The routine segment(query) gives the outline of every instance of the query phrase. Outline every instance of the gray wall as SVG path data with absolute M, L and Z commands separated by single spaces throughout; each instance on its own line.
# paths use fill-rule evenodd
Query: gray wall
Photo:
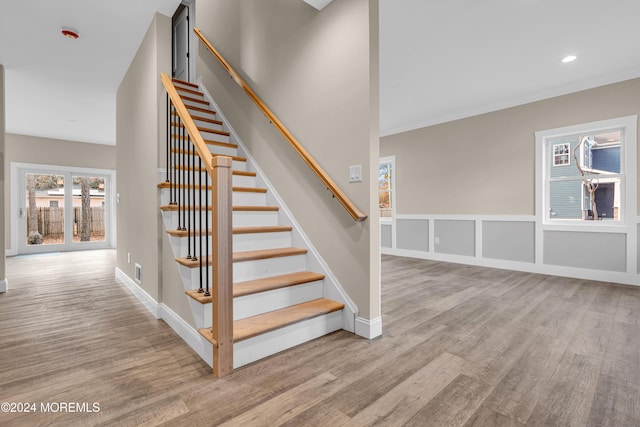
M 513 221 L 482 221 L 482 256 L 485 258 L 525 262 L 531 263 L 535 262 L 535 222 Z
M 535 208 L 534 190 L 535 152 L 534 132 L 543 130 L 636 114 L 640 113 L 640 78 L 618 83 L 451 122 L 388 136 L 381 139 L 380 156 L 396 155 L 396 201 L 398 214 L 524 215 L 533 215 Z
M 618 232 L 595 229 L 582 232 L 545 231 L 540 234 L 540 242 L 536 242 L 537 223 L 535 217 L 535 161 L 536 155 L 535 132 L 614 118 L 637 115 L 640 111 L 640 78 L 621 82 L 519 106 L 385 137 L 381 139 L 380 156 L 396 156 L 396 247 L 384 252 L 390 253 L 414 246 L 414 236 L 404 230 L 406 217 L 421 216 L 434 222 L 433 249 L 423 251 L 419 256 L 485 265 L 587 277 L 597 273 L 599 280 L 620 281 L 624 283 L 637 283 L 636 269 L 627 265 L 627 251 L 637 251 L 640 246 L 632 244 L 639 235 L 636 224 L 637 206 L 631 206 L 633 211 L 628 219 L 629 225 Z M 630 187 L 638 193 L 638 182 L 629 182 Z M 540 245 L 540 259 L 536 258 L 536 244 Z M 440 237 L 440 244 L 435 244 L 434 237 Z
M 362 318 L 372 319 L 380 315 L 379 264 L 379 238 L 376 183 L 379 152 L 378 127 L 378 2 L 365 0 L 335 1 L 320 12 L 300 1 L 277 0 L 266 2 L 262 0 L 213 0 L 197 4 L 197 24 L 206 36 L 353 201 L 371 216 L 364 223 L 356 223 L 330 195 L 318 179 L 277 133 L 244 93 L 228 76 L 210 53 L 198 43 L 197 75 L 202 75 L 205 86 L 212 93 L 223 112 L 293 213 L 312 242 L 358 307 Z M 348 184 L 348 165 L 363 165 L 363 182 Z
M 5 167 L 9 167 L 13 163 L 25 163 L 47 165 L 116 170 L 116 150 L 115 146 L 54 139 L 25 135 L 6 134 L 5 138 Z M 6 249 L 11 247 L 12 232 L 10 221 L 11 203 L 6 203 L 4 211 L 5 219 L 5 237 Z M 7 195 L 11 194 L 12 188 L 11 176 L 5 173 L 5 184 L 4 189 Z
M 5 190 L 6 182 L 5 172 L 7 163 L 5 161 L 5 97 L 4 84 L 5 80 L 4 73 L 4 66 L 0 63 L 0 214 L 2 215 L 2 219 L 0 219 L 0 224 L 4 224 L 0 229 L 0 242 L 4 240 L 8 230 L 6 218 L 5 206 L 10 204 L 5 203 L 5 194 L 10 194 Z M 5 246 L 0 245 L 0 281 L 5 280 L 6 276 L 5 259 Z
M 397 247 L 401 249 L 423 251 L 429 251 L 429 220 L 411 219 L 403 219 L 396 222 L 397 232 Z
M 544 231 L 544 263 L 554 265 L 620 272 L 626 272 L 626 235 L 621 233 L 585 232 L 552 231 Z
M 171 73 L 171 19 L 163 15 L 156 15 L 118 89 L 116 97 L 116 150 L 119 202 L 117 206 L 118 229 L 117 265 L 128 277 L 134 278 L 134 263 L 141 264 L 143 271 L 142 288 L 156 301 L 165 303 L 187 321 L 192 321 L 188 304 L 183 293 L 174 302 L 164 294 L 162 285 L 163 281 L 182 291 L 179 281 L 163 280 L 163 242 L 164 234 L 159 208 L 159 199 L 157 171 L 164 153 L 158 148 L 164 146 L 165 111 L 165 97 L 160 78 L 160 72 Z M 175 260 L 167 264 L 178 273 Z M 127 263 L 127 256 L 130 252 L 131 263 Z
M 455 220 L 436 220 L 434 223 L 434 238 L 439 240 L 436 242 L 434 241 L 434 252 L 441 253 L 468 256 L 475 256 L 475 221 Z

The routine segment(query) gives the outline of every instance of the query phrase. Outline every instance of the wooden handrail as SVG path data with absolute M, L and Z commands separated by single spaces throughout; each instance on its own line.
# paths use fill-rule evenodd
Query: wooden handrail
M 178 115 L 181 119 L 184 126 L 188 133 L 191 140 L 195 147 L 198 154 L 202 160 L 206 169 L 210 176 L 212 176 L 214 171 L 213 170 L 212 161 L 213 157 L 207 146 L 190 114 L 172 82 L 170 77 L 165 73 L 161 73 L 161 77 L 163 85 L 173 104 Z
M 198 28 L 194 28 L 194 32 L 208 49 L 218 60 L 225 70 L 229 73 L 231 77 L 244 91 L 254 102 L 265 115 L 273 125 L 303 160 L 314 172 L 333 195 L 347 211 L 354 220 L 358 221 L 362 221 L 367 218 L 367 214 L 362 211 L 351 201 L 334 181 L 329 176 L 324 170 L 275 115 L 222 56 L 206 38 Z

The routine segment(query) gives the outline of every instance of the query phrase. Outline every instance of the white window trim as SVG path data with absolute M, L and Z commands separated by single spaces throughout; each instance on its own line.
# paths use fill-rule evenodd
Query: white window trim
M 391 196 L 392 212 L 391 217 L 380 217 L 380 223 L 395 223 L 396 213 L 396 187 L 395 183 L 396 169 L 395 162 L 396 156 L 394 155 L 392 156 L 381 157 L 379 160 L 379 164 L 387 163 L 391 163 L 392 174 L 391 175 Z M 378 196 L 380 192 L 378 189 Z
M 24 191 L 19 186 L 20 181 L 19 174 L 32 171 L 36 173 L 65 174 L 90 175 L 104 176 L 109 182 L 105 199 L 109 199 L 110 211 L 105 218 L 109 232 L 104 241 L 98 242 L 86 242 L 82 245 L 87 249 L 95 249 L 105 247 L 116 248 L 116 175 L 115 170 L 107 169 L 87 168 L 52 165 L 13 162 L 10 164 L 11 192 L 10 196 L 12 209 L 9 216 L 12 229 L 11 246 L 6 252 L 8 256 L 31 253 L 55 251 L 78 250 L 82 248 L 76 244 L 72 245 L 62 244 L 55 247 L 48 247 L 44 249 L 32 249 L 21 252 L 18 241 L 19 201 L 19 192 Z
M 535 137 L 536 144 L 535 149 L 536 160 L 535 177 L 535 184 L 536 190 L 535 197 L 536 219 L 538 229 L 575 230 L 585 231 L 587 229 L 595 231 L 596 228 L 609 230 L 614 229 L 618 231 L 622 228 L 631 226 L 636 215 L 637 197 L 637 115 L 599 121 L 536 132 Z M 546 213 L 549 206 L 549 181 L 546 176 L 551 165 L 545 164 L 550 160 L 544 155 L 546 140 L 553 138 L 577 134 L 596 133 L 604 130 L 622 128 L 625 141 L 621 148 L 621 161 L 622 171 L 619 175 L 622 181 L 621 190 L 623 208 L 620 212 L 620 220 L 616 222 L 602 221 L 564 220 L 560 221 L 549 219 Z

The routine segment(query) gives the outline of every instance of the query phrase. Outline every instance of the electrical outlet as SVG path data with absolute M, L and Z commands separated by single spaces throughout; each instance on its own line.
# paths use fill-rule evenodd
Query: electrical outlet
M 439 237 L 435 237 L 434 239 L 434 243 L 437 244 L 441 243 L 440 242 L 440 241 Z

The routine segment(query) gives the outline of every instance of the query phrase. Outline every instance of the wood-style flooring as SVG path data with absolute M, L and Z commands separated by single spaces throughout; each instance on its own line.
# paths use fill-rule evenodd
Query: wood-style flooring
M 640 426 L 640 288 L 612 284 L 388 256 L 382 257 L 383 337 L 370 342 L 346 332 L 338 332 L 242 368 L 229 377 L 216 379 L 207 365 L 162 321 L 156 320 L 114 276 L 114 250 L 7 258 L 7 269 L 10 291 L 0 295 L 0 402 L 37 404 L 35 413 L 0 413 L 0 426 L 156 426 L 280 426 L 598 426 Z M 99 407 L 99 413 L 61 411 L 62 402 L 75 410 Z

